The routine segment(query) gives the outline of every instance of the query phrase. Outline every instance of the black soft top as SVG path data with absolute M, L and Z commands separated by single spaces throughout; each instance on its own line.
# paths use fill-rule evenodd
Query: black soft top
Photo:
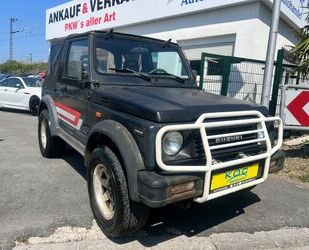
M 83 33 L 70 35 L 66 37 L 62 38 L 57 38 L 50 40 L 50 41 L 52 45 L 57 44 L 62 44 L 67 40 L 69 39 L 83 37 L 88 36 L 92 34 L 100 34 L 102 35 L 111 33 L 118 36 L 129 37 L 142 40 L 145 41 L 161 43 L 163 43 L 167 42 L 167 41 L 159 39 L 142 36 L 132 34 L 117 32 L 113 32 L 113 30 L 109 30 L 111 31 L 91 31 Z M 173 45 L 178 46 L 178 44 L 177 43 L 173 43 L 170 39 L 168 42 Z

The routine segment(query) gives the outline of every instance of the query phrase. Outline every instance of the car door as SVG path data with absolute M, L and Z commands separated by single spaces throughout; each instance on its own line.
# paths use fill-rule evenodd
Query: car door
M 30 93 L 25 88 L 25 86 L 19 78 L 9 78 L 8 85 L 8 105 L 12 106 L 13 107 L 27 109 L 29 106 Z
M 86 120 L 87 114 L 88 95 L 87 91 L 84 87 L 84 82 L 89 81 L 89 65 L 88 61 L 89 55 L 89 43 L 87 37 L 67 41 L 65 55 L 62 60 L 63 66 L 60 74 L 60 78 L 56 86 L 56 94 L 54 99 L 61 128 L 66 132 L 73 136 L 80 141 L 86 142 L 86 138 L 88 130 L 87 122 Z
M 20 91 L 19 90 L 23 88 L 22 82 L 19 79 L 15 78 L 8 78 L 7 81 L 6 85 L 3 89 L 4 93 L 3 100 L 3 105 L 6 106 L 16 108 L 20 107 L 20 99 L 22 98 L 22 94 L 18 92 Z

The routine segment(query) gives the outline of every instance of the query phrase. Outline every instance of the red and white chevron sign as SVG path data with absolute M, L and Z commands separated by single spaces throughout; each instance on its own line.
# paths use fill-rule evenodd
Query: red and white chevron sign
M 298 90 L 288 89 L 286 93 L 286 98 L 285 119 L 285 124 L 287 125 L 294 126 L 309 127 L 309 91 L 307 90 Z

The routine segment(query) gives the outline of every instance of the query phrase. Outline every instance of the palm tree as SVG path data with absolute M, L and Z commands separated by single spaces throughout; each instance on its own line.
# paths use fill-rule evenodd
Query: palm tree
M 308 79 L 309 77 L 309 25 L 306 25 L 301 31 L 297 33 L 297 34 L 299 38 L 299 43 L 291 50 L 292 54 L 295 58 L 298 63 L 297 71 L 303 79 Z M 309 16 L 308 14 L 307 21 L 308 22 L 309 20 Z

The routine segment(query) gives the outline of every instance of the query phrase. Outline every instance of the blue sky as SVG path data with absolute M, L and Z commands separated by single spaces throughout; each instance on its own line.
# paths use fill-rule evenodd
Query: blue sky
M 14 30 L 25 30 L 22 32 L 14 34 L 14 60 L 25 60 L 29 59 L 29 54 L 32 53 L 33 61 L 38 61 L 47 60 L 48 54 L 48 44 L 45 40 L 45 11 L 49 8 L 67 2 L 67 0 L 9 0 L 7 1 L 1 1 L 0 24 L 0 62 L 6 61 L 8 59 L 9 41 L 9 19 L 11 16 L 20 20 L 14 24 Z

